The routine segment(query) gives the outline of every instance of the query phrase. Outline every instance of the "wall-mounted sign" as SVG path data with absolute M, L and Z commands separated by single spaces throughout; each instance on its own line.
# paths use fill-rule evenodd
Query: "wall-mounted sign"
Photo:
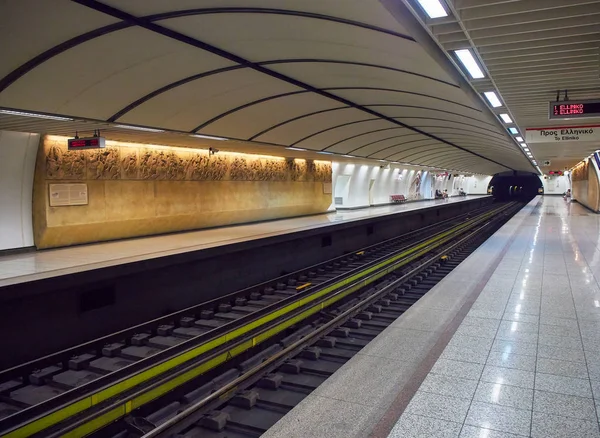
M 68 139 L 68 150 L 81 150 L 90 149 L 105 148 L 105 137 L 90 137 L 87 138 Z
M 551 165 L 551 161 L 547 160 L 546 159 L 543 163 L 543 166 L 549 166 Z
M 555 171 L 548 171 L 549 175 L 557 176 L 561 176 L 563 175 L 563 171 L 557 170 L 553 170 Z
M 591 118 L 600 117 L 600 100 L 584 100 L 580 101 L 549 102 L 549 119 L 562 119 L 585 118 Z
M 87 184 L 77 183 L 79 184 L 49 184 L 49 203 L 51 207 L 86 205 L 88 204 L 88 191 Z
M 600 141 L 600 125 L 590 125 L 586 126 L 568 126 L 558 127 L 536 128 L 526 128 L 526 143 L 544 143 L 567 142 L 596 142 Z

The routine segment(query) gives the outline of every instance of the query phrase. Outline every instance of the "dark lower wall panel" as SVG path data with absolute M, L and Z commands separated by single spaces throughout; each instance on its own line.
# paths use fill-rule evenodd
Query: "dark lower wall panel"
M 284 273 L 291 272 L 437 222 L 492 202 L 491 198 L 485 197 L 454 204 L 445 204 L 412 212 L 341 224 L 258 240 L 251 241 L 198 251 L 11 286 L 0 289 L 0 329 L 3 334 L 0 338 L 0 369 L 143 322 L 276 277 Z

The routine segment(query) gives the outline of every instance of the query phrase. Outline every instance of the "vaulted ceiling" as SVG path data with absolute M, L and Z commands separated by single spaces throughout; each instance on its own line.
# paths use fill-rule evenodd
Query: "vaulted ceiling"
M 254 144 L 287 147 L 491 174 L 511 169 L 533 171 L 531 165 L 500 122 L 456 72 L 443 67 L 410 33 L 405 21 L 415 19 L 400 4 L 393 10 L 378 0 L 95 0 L 6 0 L 0 3 L 0 108 L 65 116 L 75 120 L 59 121 L 4 114 L 0 116 L 0 129 L 20 129 L 70 135 L 75 130 L 101 126 L 110 138 L 131 140 L 137 133 L 114 127 L 119 124 L 146 126 L 166 131 L 164 135 L 185 137 L 184 145 L 193 145 L 192 133 L 244 141 L 250 153 Z M 160 141 L 160 134 L 153 134 L 152 142 Z M 140 133 L 139 141 L 147 141 L 147 137 Z
M 432 20 L 425 19 L 425 24 L 443 49 L 448 52 L 466 48 L 475 49 L 487 71 L 486 78 L 470 81 L 475 89 L 480 92 L 497 89 L 507 107 L 498 111 L 509 112 L 524 134 L 526 128 L 590 124 L 595 120 L 548 120 L 548 103 L 556 100 L 558 89 L 562 101 L 566 89 L 570 99 L 600 99 L 600 0 L 444 0 L 449 10 L 449 17 Z M 554 144 L 528 144 L 540 164 L 545 160 L 551 160 L 555 168 L 570 167 L 598 148 L 597 144 L 585 142 Z M 415 10 L 419 7 L 414 0 L 406 0 L 415 6 Z

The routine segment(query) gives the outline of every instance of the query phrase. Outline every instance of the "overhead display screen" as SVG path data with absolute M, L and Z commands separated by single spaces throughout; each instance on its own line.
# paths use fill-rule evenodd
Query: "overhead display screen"
M 574 101 L 550 102 L 549 109 L 549 119 L 562 119 L 585 118 L 591 118 L 600 117 L 600 100 L 588 100 L 584 101 Z
M 89 137 L 91 138 L 86 138 L 68 139 L 68 150 L 79 150 L 88 149 L 105 148 L 105 137 Z

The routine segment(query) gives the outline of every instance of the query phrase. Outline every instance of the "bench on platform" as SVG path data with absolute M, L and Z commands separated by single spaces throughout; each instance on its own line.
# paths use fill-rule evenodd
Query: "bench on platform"
M 390 199 L 392 203 L 401 203 L 406 202 L 407 198 L 403 195 L 390 195 Z

